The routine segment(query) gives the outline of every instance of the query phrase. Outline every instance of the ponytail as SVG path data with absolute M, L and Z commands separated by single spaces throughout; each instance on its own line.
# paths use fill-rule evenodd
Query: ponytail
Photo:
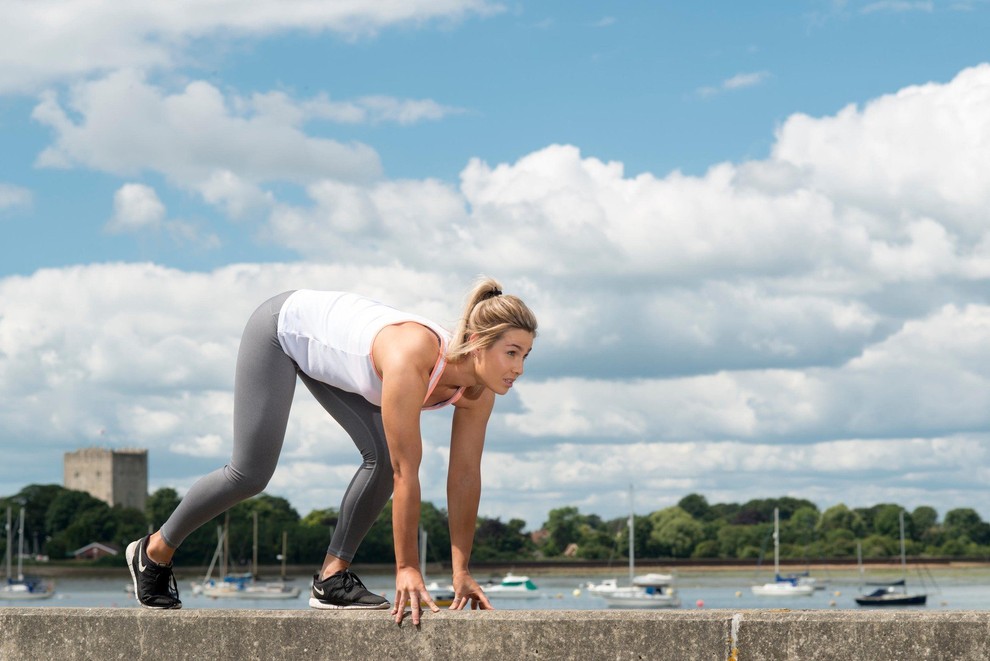
M 515 296 L 503 294 L 501 284 L 493 278 L 484 277 L 479 280 L 468 294 L 464 309 L 447 351 L 447 361 L 457 362 L 475 350 L 488 348 L 498 340 L 506 332 L 513 329 L 519 329 L 531 332 L 535 337 L 537 330 L 537 321 L 535 316 L 522 300 Z

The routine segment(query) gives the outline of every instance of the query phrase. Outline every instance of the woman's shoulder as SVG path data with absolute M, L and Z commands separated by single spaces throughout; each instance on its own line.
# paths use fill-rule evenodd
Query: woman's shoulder
M 413 360 L 417 363 L 424 363 L 430 366 L 435 362 L 440 350 L 439 340 L 435 332 L 429 328 L 415 321 L 405 321 L 382 328 L 375 341 L 374 348 L 376 357 L 384 358 L 389 357 L 399 360 Z

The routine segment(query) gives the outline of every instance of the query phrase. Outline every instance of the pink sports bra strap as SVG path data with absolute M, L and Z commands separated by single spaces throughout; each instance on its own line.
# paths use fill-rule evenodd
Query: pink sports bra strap
M 460 387 L 450 399 L 432 406 L 426 407 L 426 403 L 435 389 L 446 365 L 446 352 L 447 342 L 441 335 L 440 340 L 440 350 L 437 361 L 432 371 L 424 403 L 424 409 L 431 410 L 440 408 L 444 406 L 451 405 L 459 400 L 465 389 L 464 387 Z

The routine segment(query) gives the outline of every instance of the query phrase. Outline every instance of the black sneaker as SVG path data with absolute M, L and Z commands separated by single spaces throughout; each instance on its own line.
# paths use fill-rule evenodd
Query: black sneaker
M 133 581 L 135 595 L 138 601 L 143 607 L 155 609 L 180 609 L 182 604 L 180 600 L 177 586 L 172 569 L 172 564 L 162 565 L 150 559 L 145 551 L 150 535 L 142 539 L 129 544 L 126 550 L 125 555 Z
M 311 608 L 320 609 L 384 609 L 390 606 L 388 600 L 367 590 L 357 575 L 349 570 L 342 570 L 323 580 L 319 580 L 319 575 L 314 575 L 314 579 L 309 604 Z

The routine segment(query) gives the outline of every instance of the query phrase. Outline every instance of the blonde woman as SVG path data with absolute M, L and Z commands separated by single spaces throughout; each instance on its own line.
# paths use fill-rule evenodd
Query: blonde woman
M 320 609 L 388 609 L 386 598 L 371 593 L 349 568 L 359 545 L 389 499 L 393 497 L 393 527 L 396 562 L 396 592 L 391 614 L 400 623 L 409 602 L 414 624 L 418 624 L 422 606 L 438 611 L 419 571 L 417 540 L 420 500 L 419 468 L 422 454 L 420 412 L 454 405 L 451 429 L 447 493 L 455 599 L 450 608 L 493 608 L 468 569 L 481 488 L 480 464 L 487 425 L 496 396 L 507 393 L 522 373 L 538 329 L 535 315 L 518 297 L 503 294 L 499 282 L 485 277 L 470 292 L 458 327 L 453 334 L 431 320 L 349 292 L 302 290 L 281 293 L 262 304 L 248 321 L 238 353 L 235 381 L 233 456 L 228 464 L 198 480 L 160 530 L 130 544 L 125 552 L 139 602 L 147 608 L 181 608 L 171 563 L 175 551 L 190 533 L 237 503 L 261 492 L 273 475 L 283 443 L 297 376 L 326 410 L 350 436 L 364 458 L 341 501 L 338 521 L 320 572 L 314 576 L 309 606 Z

